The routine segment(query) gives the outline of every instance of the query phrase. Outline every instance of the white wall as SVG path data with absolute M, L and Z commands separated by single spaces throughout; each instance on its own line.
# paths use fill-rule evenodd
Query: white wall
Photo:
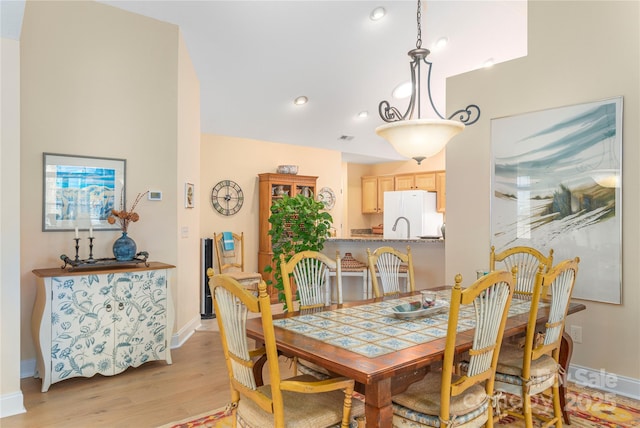
M 20 49 L 19 42 L 2 38 L 0 42 L 1 79 L 0 138 L 0 325 L 4 326 L 0 335 L 0 418 L 24 412 L 23 399 L 20 387 L 20 333 L 21 329 L 20 310 L 20 227 L 21 223 L 19 206 L 20 188 L 16 185 L 20 172 Z
M 42 152 L 49 152 L 91 156 L 123 158 L 127 160 L 127 199 L 131 202 L 137 193 L 150 189 L 163 191 L 163 201 L 142 200 L 136 210 L 142 219 L 130 227 L 129 234 L 136 240 L 139 250 L 149 251 L 150 259 L 177 265 L 170 289 L 177 300 L 176 330 L 193 321 L 199 322 L 199 290 L 195 283 L 197 274 L 189 254 L 198 251 L 197 241 L 199 222 L 198 215 L 183 207 L 184 182 L 198 177 L 199 159 L 199 89 L 195 74 L 177 26 L 130 13 L 95 2 L 27 2 L 21 38 L 21 149 L 20 204 L 22 252 L 20 261 L 21 313 L 21 356 L 24 363 L 35 357 L 30 320 L 35 294 L 35 280 L 31 269 L 60 266 L 59 254 L 73 252 L 72 232 L 42 232 Z M 119 231 L 96 231 L 94 257 L 111 257 L 113 241 L 119 236 Z M 181 225 L 189 227 L 193 238 L 181 239 Z M 81 253 L 86 250 L 86 240 L 81 240 Z
M 578 325 L 583 327 L 583 343 L 575 344 L 572 361 L 573 367 L 585 367 L 594 372 L 601 370 L 614 375 L 617 391 L 640 397 L 640 342 L 638 332 L 640 325 L 640 263 L 640 171 L 639 121 L 640 113 L 640 63 L 639 3 L 620 1 L 529 1 L 529 53 L 527 57 L 451 78 L 447 82 L 447 105 L 452 107 L 476 103 L 482 108 L 482 118 L 478 123 L 467 128 L 447 146 L 446 160 L 447 180 L 447 222 L 446 277 L 452 279 L 459 271 L 467 279 L 474 279 L 474 269 L 488 264 L 490 241 L 490 119 L 603 99 L 623 95 L 624 99 L 623 134 L 623 254 L 622 306 L 585 301 L 588 310 L 569 317 L 568 325 Z M 578 274 L 578 282 L 589 282 L 590 278 Z M 595 386 L 605 387 L 599 379 Z

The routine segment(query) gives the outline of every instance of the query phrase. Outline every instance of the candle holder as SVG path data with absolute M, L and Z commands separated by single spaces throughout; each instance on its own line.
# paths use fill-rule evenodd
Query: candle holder
M 75 261 L 78 262 L 79 260 L 79 244 L 80 238 L 74 238 L 75 244 L 75 249 L 76 253 L 75 256 Z
M 87 260 L 88 263 L 92 263 L 96 260 L 93 257 L 93 240 L 96 239 L 92 236 L 91 236 L 88 238 L 90 242 L 89 246 L 90 250 L 88 259 Z

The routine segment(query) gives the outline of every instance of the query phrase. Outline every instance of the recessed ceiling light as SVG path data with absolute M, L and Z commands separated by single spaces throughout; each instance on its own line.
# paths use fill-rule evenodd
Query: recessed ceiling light
M 376 7 L 370 14 L 370 19 L 374 21 L 376 21 L 382 19 L 386 14 L 386 10 L 382 7 Z
M 399 85 L 393 90 L 392 94 L 393 98 L 398 99 L 402 99 L 407 98 L 411 95 L 412 89 L 412 85 L 410 81 L 408 81 Z
M 448 38 L 446 37 L 441 37 L 435 42 L 434 46 L 434 50 L 439 50 L 444 48 L 448 43 Z
M 368 117 L 368 111 L 362 111 L 358 113 L 357 117 L 360 118 L 364 118 Z
M 485 68 L 489 68 L 493 66 L 495 63 L 494 59 L 493 58 L 489 58 L 483 63 L 483 67 Z
M 308 98 L 305 96 L 299 96 L 294 100 L 294 104 L 297 105 L 303 105 L 307 103 L 308 102 Z

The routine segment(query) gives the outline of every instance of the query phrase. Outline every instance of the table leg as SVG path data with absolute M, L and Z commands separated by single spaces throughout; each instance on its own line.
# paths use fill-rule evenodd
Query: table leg
M 559 361 L 564 373 L 560 380 L 559 392 L 560 394 L 560 401 L 564 422 L 568 425 L 570 425 L 570 416 L 566 409 L 566 391 L 565 387 L 568 374 L 568 368 L 573 349 L 573 341 L 571 337 L 568 333 L 564 332 L 563 334 L 560 348 Z
M 365 385 L 365 406 L 366 428 L 391 428 L 392 424 L 393 411 L 391 397 L 391 378 L 386 378 L 377 383 L 369 384 Z

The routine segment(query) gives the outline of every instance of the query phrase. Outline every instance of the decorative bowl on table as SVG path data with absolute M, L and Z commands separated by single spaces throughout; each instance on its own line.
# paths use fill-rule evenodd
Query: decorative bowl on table
M 279 165 L 277 168 L 276 172 L 282 174 L 290 174 L 294 175 L 298 173 L 298 165 Z
M 444 312 L 448 307 L 448 302 L 444 300 L 436 300 L 434 305 L 426 308 L 423 307 L 421 301 L 414 301 L 401 304 L 392 308 L 392 313 L 396 318 L 405 319 L 410 319 L 435 315 Z

